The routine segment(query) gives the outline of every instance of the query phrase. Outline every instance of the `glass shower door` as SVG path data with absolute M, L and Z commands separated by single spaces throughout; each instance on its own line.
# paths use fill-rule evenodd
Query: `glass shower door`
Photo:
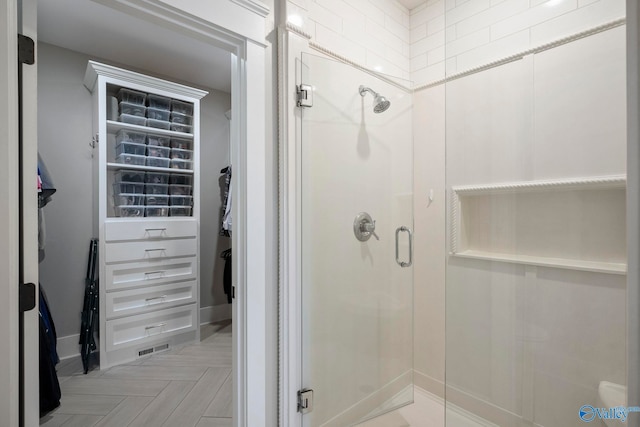
M 300 152 L 301 247 L 302 315 L 302 388 L 313 390 L 312 409 L 303 411 L 303 426 L 342 426 L 354 425 L 413 401 L 413 280 L 411 243 L 413 222 L 411 94 L 398 85 L 345 64 L 304 53 L 301 62 L 301 81 L 312 94 L 312 107 L 300 108 L 302 119 L 302 134 Z

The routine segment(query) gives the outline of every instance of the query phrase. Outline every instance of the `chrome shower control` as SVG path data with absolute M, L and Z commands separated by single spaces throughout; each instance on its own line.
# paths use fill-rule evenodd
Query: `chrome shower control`
M 361 212 L 355 217 L 353 225 L 354 233 L 355 236 L 359 241 L 364 242 L 368 241 L 372 235 L 379 241 L 379 237 L 375 232 L 376 223 L 367 212 Z

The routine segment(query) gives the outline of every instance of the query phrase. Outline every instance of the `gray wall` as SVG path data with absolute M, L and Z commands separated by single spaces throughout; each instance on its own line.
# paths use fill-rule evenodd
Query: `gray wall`
M 47 235 L 45 257 L 40 266 L 40 280 L 47 294 L 59 338 L 79 333 L 89 241 L 93 236 L 92 150 L 89 145 L 92 133 L 92 96 L 83 85 L 84 73 L 89 56 L 41 42 L 38 46 L 38 125 L 39 151 L 51 174 L 58 190 L 50 203 L 44 209 Z M 218 254 L 230 245 L 230 239 L 217 236 L 221 201 L 219 177 L 219 170 L 227 165 L 229 157 L 229 124 L 224 114 L 230 107 L 230 94 L 209 89 L 209 95 L 202 100 L 201 155 L 201 307 L 227 304 L 222 288 L 223 263 Z

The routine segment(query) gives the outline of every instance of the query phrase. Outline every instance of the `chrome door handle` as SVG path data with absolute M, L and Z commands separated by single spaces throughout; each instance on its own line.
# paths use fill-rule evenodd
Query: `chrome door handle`
M 412 243 L 413 238 L 411 229 L 405 226 L 402 226 L 398 228 L 397 227 L 395 237 L 396 237 L 395 246 L 395 252 L 396 260 L 397 264 L 403 267 L 409 267 L 412 265 L 413 257 L 413 241 Z M 408 262 L 400 261 L 399 248 L 399 234 L 402 232 L 407 232 L 409 237 L 409 258 Z

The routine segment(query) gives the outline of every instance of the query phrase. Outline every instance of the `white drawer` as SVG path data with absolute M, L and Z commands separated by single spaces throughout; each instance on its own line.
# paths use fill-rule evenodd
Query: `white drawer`
M 109 263 L 145 260 L 156 260 L 176 257 L 195 256 L 197 252 L 197 238 L 189 238 L 187 239 L 163 240 L 155 240 L 131 242 L 113 243 L 106 243 L 105 256 L 105 262 Z
M 186 306 L 177 307 L 113 320 L 106 320 L 106 351 L 112 351 L 131 346 L 136 346 L 149 341 L 154 341 L 158 339 L 196 330 L 197 326 L 197 303 Z
M 106 293 L 106 315 L 107 319 L 124 316 L 140 314 L 152 311 L 191 303 L 196 301 L 196 281 L 185 282 L 154 286 L 124 291 Z
M 121 264 L 105 264 L 106 273 L 105 288 L 107 292 L 120 290 L 135 287 L 156 285 L 170 282 L 190 280 L 195 279 L 197 275 L 197 257 L 186 257 L 188 258 L 154 259 L 145 261 Z
M 105 222 L 105 242 L 116 241 L 141 240 L 148 240 L 167 239 L 187 237 L 195 237 L 197 234 L 197 221 L 194 219 L 147 219 L 141 220 Z

